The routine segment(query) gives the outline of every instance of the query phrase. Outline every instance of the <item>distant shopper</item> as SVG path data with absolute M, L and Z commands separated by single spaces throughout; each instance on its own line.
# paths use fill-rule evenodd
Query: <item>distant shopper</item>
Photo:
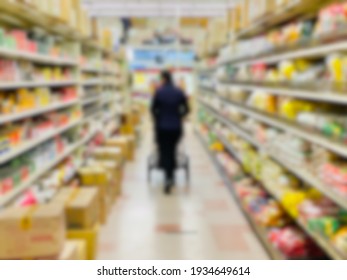
M 189 114 L 189 107 L 185 93 L 174 85 L 171 73 L 167 71 L 161 72 L 162 85 L 156 92 L 152 101 L 151 110 L 154 120 L 155 133 L 159 152 L 159 165 L 165 172 L 166 177 L 165 190 L 165 194 L 170 194 L 174 183 L 174 172 L 176 168 L 176 156 L 177 148 L 183 134 L 183 124 L 184 118 Z

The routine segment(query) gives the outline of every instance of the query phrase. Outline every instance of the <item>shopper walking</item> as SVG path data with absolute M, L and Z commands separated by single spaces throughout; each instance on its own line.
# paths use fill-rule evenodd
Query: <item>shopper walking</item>
M 170 195 L 174 182 L 174 172 L 176 168 L 176 154 L 178 145 L 184 132 L 183 123 L 184 119 L 189 113 L 189 107 L 185 93 L 174 85 L 171 73 L 167 71 L 161 73 L 162 86 L 156 91 L 152 101 L 151 110 L 153 116 L 156 139 L 159 153 L 159 165 L 165 172 L 165 176 L 166 180 L 165 185 L 165 193 Z

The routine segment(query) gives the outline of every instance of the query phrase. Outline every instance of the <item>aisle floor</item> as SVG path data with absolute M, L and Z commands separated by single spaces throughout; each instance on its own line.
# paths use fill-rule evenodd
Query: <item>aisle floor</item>
M 160 188 L 149 187 L 147 183 L 146 163 L 150 150 L 152 137 L 148 136 L 144 139 L 138 149 L 135 161 L 127 165 L 123 187 L 123 193 L 121 197 L 113 208 L 107 223 L 102 229 L 100 235 L 98 258 L 102 260 L 114 260 L 118 259 L 127 260 L 187 260 L 194 259 L 198 260 L 249 259 L 255 260 L 269 259 L 267 254 L 252 231 L 226 186 L 217 172 L 205 151 L 191 129 L 188 129 L 186 139 L 186 146 L 191 160 L 192 180 L 190 188 L 178 187 L 171 196 L 165 196 Z

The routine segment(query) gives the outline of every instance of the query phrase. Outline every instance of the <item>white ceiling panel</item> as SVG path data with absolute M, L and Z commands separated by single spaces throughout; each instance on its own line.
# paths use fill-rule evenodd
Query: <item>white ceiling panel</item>
M 84 5 L 88 10 L 91 16 L 102 17 L 182 17 L 190 16 L 195 17 L 216 17 L 225 16 L 228 8 L 232 6 L 234 0 L 179 0 L 175 1 L 169 0 L 84 0 Z

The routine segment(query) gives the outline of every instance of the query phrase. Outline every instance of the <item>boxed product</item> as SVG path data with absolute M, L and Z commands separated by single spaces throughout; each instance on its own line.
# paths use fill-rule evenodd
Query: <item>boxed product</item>
M 122 154 L 124 155 L 127 160 L 132 160 L 134 155 L 134 140 L 132 137 L 133 141 L 127 136 L 116 136 L 105 141 L 105 145 L 108 147 L 119 148 L 122 150 Z
M 110 183 L 108 191 L 113 201 L 114 200 L 115 200 L 120 193 L 121 191 L 122 170 L 122 168 L 119 162 L 118 161 L 104 160 L 99 160 L 95 162 L 104 168 L 107 169 L 110 175 Z
M 66 219 L 68 228 L 91 228 L 98 221 L 99 209 L 99 190 L 96 188 L 62 188 L 57 195 L 54 200 L 54 201 L 63 203 L 65 205 Z
M 67 231 L 67 237 L 69 240 L 73 240 L 77 239 L 85 241 L 86 247 L 87 259 L 90 260 L 95 260 L 96 258 L 97 247 L 98 241 L 99 229 L 99 225 L 95 225 L 93 228 L 89 229 L 72 229 Z
M 78 170 L 78 174 L 82 185 L 89 186 L 105 186 L 108 184 L 109 180 L 109 175 L 106 169 L 99 165 L 89 165 L 89 166 L 81 168 Z M 103 192 L 102 195 L 104 194 Z
M 56 203 L 52 203 L 26 208 L 13 207 L 5 209 L 0 212 L 0 238 L 1 242 L 0 251 L 0 259 L 35 259 L 45 257 L 58 256 L 63 249 L 65 242 L 65 215 L 63 205 Z
M 103 168 L 99 165 L 92 165 L 80 169 L 78 172 L 82 186 L 85 187 L 97 187 L 99 190 L 99 205 L 100 213 L 99 217 L 102 224 L 106 223 L 107 217 L 110 207 L 111 201 L 111 197 L 108 195 L 110 186 L 110 175 L 107 169 Z
M 100 160 L 117 160 L 123 163 L 125 161 L 126 157 L 126 155 L 125 150 L 120 149 L 122 148 L 114 147 L 99 147 L 95 149 L 94 149 L 92 153 L 92 155 L 95 159 Z

